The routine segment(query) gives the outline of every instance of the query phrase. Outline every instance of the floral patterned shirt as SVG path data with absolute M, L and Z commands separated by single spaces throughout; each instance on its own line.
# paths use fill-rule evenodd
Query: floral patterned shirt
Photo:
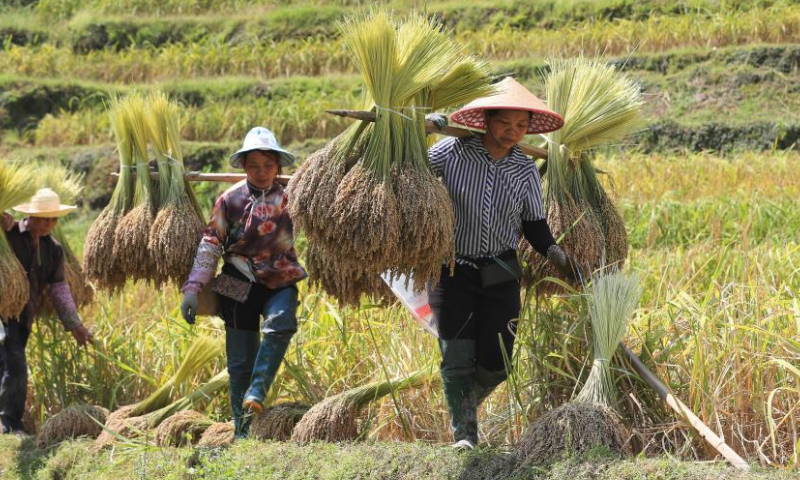
M 219 258 L 223 257 L 225 261 L 233 264 L 251 278 L 271 289 L 277 289 L 297 283 L 307 277 L 306 271 L 299 263 L 294 248 L 293 225 L 286 207 L 288 199 L 282 186 L 276 183 L 268 190 L 259 190 L 243 180 L 230 188 L 218 197 L 198 249 L 192 270 L 187 281 L 180 290 L 185 293 L 198 293 L 215 275 Z

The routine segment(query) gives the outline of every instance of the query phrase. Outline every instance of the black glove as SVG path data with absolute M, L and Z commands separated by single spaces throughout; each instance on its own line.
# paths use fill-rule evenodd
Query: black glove
M 441 113 L 431 113 L 425 116 L 426 122 L 430 122 L 436 127 L 438 131 L 442 131 L 446 128 L 448 124 L 448 120 L 446 115 Z
M 181 312 L 184 319 L 189 325 L 193 325 L 195 322 L 195 318 L 197 311 L 199 303 L 199 298 L 198 294 L 192 293 L 184 293 L 183 300 L 181 306 Z
M 573 285 L 578 285 L 582 283 L 583 279 L 583 274 L 580 265 L 571 257 L 558 245 L 551 245 L 547 251 L 547 259 L 559 272 L 563 276 Z

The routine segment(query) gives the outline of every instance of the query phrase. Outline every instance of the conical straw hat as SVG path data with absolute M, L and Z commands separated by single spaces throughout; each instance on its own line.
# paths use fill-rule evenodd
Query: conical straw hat
M 13 209 L 32 217 L 55 218 L 62 217 L 76 210 L 77 206 L 62 205 L 58 194 L 49 188 L 42 188 L 32 197 L 30 202 L 14 206 Z
M 545 103 L 512 78 L 508 77 L 497 84 L 499 92 L 493 95 L 476 99 L 452 114 L 450 118 L 453 122 L 473 128 L 482 130 L 486 130 L 485 119 L 485 110 L 519 110 L 532 112 L 529 128 L 526 133 L 530 134 L 551 132 L 557 130 L 563 126 L 564 120 L 560 115 L 549 109 Z

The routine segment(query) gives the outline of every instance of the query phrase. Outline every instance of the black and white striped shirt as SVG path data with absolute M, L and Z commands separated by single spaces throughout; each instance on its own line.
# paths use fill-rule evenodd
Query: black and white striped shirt
M 449 137 L 438 142 L 429 149 L 429 157 L 434 174 L 441 177 L 453 202 L 455 217 L 455 243 L 456 255 L 470 257 L 489 257 L 516 248 L 522 234 L 522 222 L 545 219 L 542 201 L 541 179 L 535 164 L 515 146 L 507 157 L 493 162 L 479 135 L 467 138 Z

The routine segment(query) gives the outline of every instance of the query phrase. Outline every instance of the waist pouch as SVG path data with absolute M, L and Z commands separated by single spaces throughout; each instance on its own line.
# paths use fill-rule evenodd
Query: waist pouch
M 243 303 L 247 300 L 253 285 L 248 279 L 242 277 L 244 276 L 234 268 L 236 267 L 226 268 L 229 265 L 225 264 L 222 271 L 215 279 L 212 290 L 221 295 L 241 303 Z
M 482 287 L 489 287 L 512 281 L 519 281 L 522 277 L 522 267 L 520 263 L 515 250 L 509 250 L 493 257 L 468 258 L 468 260 L 478 266 L 481 280 Z

